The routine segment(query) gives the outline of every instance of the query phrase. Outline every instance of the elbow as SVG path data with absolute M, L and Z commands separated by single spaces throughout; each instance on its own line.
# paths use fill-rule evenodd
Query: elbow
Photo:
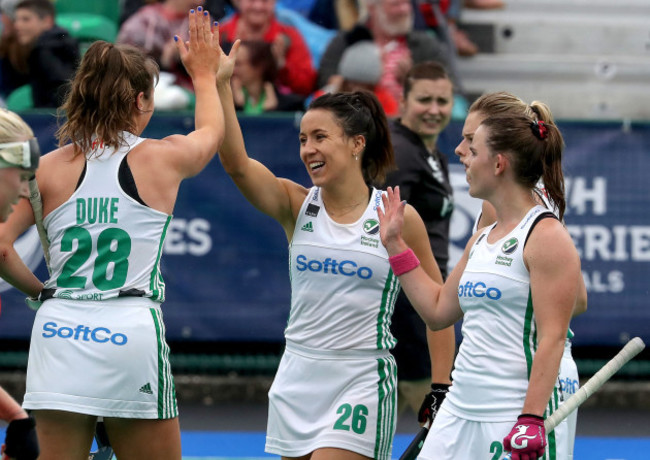
M 4 266 L 7 262 L 10 256 L 10 252 L 13 251 L 13 245 L 5 242 L 0 242 L 0 266 Z

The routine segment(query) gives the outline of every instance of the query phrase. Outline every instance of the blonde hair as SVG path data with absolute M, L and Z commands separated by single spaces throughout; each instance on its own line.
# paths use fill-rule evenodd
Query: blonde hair
M 32 130 L 29 126 L 20 116 L 15 113 L 5 109 L 0 109 L 0 143 L 5 143 L 31 139 L 34 135 Z

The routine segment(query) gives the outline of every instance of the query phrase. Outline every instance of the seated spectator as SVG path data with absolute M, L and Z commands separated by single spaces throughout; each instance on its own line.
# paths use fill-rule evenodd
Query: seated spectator
M 236 39 L 251 41 L 261 40 L 270 43 L 279 69 L 276 84 L 281 93 L 291 92 L 305 96 L 309 95 L 313 90 L 316 77 L 316 71 L 313 67 L 310 52 L 302 36 L 296 28 L 280 22 L 276 18 L 274 12 L 276 0 L 237 0 L 238 12 L 220 25 L 220 38 L 223 48 L 227 50 Z
M 328 92 L 351 92 L 364 90 L 374 93 L 384 110 L 387 117 L 396 117 L 399 113 L 399 103 L 387 90 L 379 85 L 383 70 L 380 51 L 374 43 L 366 40 L 356 43 L 345 50 L 338 68 L 337 75 L 331 79 L 329 84 L 315 93 L 314 98 Z
M 27 58 L 29 51 L 29 46 L 21 45 L 17 40 L 13 24 L 15 17 L 15 7 L 19 0 L 0 0 L 0 18 L 2 25 L 2 31 L 0 37 L 0 97 L 5 98 L 14 90 L 18 87 L 29 84 L 28 75 Z
M 295 94 L 283 94 L 278 91 L 274 84 L 277 74 L 277 65 L 270 44 L 263 41 L 242 41 L 238 54 L 234 71 L 231 81 L 236 109 L 250 115 L 260 114 L 271 111 L 297 111 L 304 109 L 304 98 Z
M 313 22 L 323 27 L 334 30 L 342 30 L 346 31 L 352 29 L 358 21 L 359 12 L 359 8 L 356 0 L 315 0 L 307 17 Z
M 117 39 L 118 43 L 130 44 L 141 49 L 157 62 L 161 70 L 173 74 L 176 78 L 175 84 L 187 89 L 193 90 L 190 78 L 182 64 L 173 38 L 176 34 L 184 41 L 188 40 L 188 10 L 204 5 L 204 0 L 165 0 L 160 3 L 146 4 L 124 22 L 120 28 Z
M 158 0 L 122 0 L 121 5 L 121 12 L 119 20 L 119 24 L 121 25 L 141 8 L 146 5 L 158 3 Z M 233 8 L 231 0 L 205 0 L 203 7 L 210 13 L 212 18 L 216 20 L 219 20 L 227 14 L 227 12 Z
M 14 26 L 17 39 L 21 45 L 30 47 L 27 62 L 29 73 L 28 81 L 31 86 L 34 107 L 58 107 L 63 100 L 67 89 L 67 85 L 75 70 L 80 57 L 78 42 L 69 35 L 68 31 L 55 24 L 55 8 L 50 0 L 22 0 L 16 5 Z
M 318 80 L 319 88 L 327 85 L 332 77 L 338 74 L 338 68 L 343 54 L 347 48 L 357 42 L 366 40 L 374 42 L 381 51 L 383 71 L 379 86 L 390 92 L 395 100 L 399 100 L 403 90 L 403 79 L 412 64 L 434 59 L 447 67 L 447 56 L 445 47 L 437 38 L 427 31 L 415 30 L 413 26 L 414 12 L 411 0 L 360 0 L 365 8 L 366 13 L 355 27 L 347 32 L 341 31 L 332 39 L 321 59 Z
M 499 0 L 475 0 L 462 2 L 462 0 L 440 0 L 439 2 L 419 2 L 419 9 L 424 19 L 426 26 L 436 32 L 439 36 L 444 37 L 438 19 L 434 13 L 433 4 L 437 3 L 442 17 L 445 20 L 450 39 L 458 55 L 465 57 L 472 56 L 479 52 L 479 48 L 470 38 L 458 25 L 460 21 L 461 11 L 463 7 L 471 9 L 487 9 L 504 8 L 504 3 Z

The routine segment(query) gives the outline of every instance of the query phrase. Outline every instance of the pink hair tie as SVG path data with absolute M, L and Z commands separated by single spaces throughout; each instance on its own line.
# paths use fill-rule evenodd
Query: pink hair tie
M 415 254 L 412 250 L 409 248 L 404 251 L 398 254 L 389 257 L 389 263 L 393 271 L 396 276 L 400 276 L 416 268 L 420 265 L 420 262 Z

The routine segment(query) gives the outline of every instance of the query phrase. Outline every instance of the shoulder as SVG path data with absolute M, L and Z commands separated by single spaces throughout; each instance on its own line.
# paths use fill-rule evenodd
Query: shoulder
M 529 235 L 524 250 L 524 257 L 527 263 L 546 260 L 555 264 L 560 264 L 564 261 L 577 255 L 577 251 L 567 230 L 557 218 L 543 218 L 536 223 Z

